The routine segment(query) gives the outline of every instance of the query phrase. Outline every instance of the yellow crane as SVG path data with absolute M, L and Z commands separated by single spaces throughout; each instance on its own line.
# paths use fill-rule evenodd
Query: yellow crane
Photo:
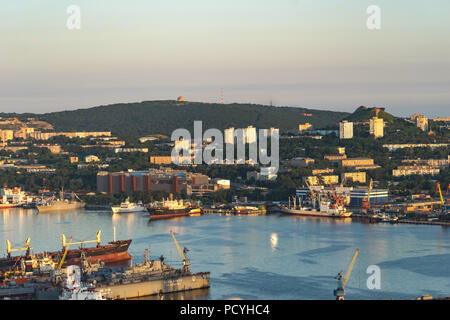
M 349 278 L 354 264 L 356 259 L 359 252 L 359 248 L 357 248 L 353 258 L 345 276 L 345 278 L 342 277 L 342 272 L 341 272 L 334 278 L 338 280 L 338 287 L 334 292 L 335 297 L 336 295 L 336 300 L 344 300 L 345 290 L 345 286 Z
M 30 238 L 27 238 L 25 243 L 25 247 L 24 248 L 12 249 L 12 248 L 11 244 L 9 240 L 6 240 L 7 248 L 7 252 L 8 258 L 11 258 L 11 252 L 18 251 L 26 251 L 26 255 L 29 256 L 30 250 L 30 245 L 29 247 L 30 242 Z
M 65 248 L 65 251 L 63 256 L 59 264 L 57 269 L 60 270 L 64 262 L 66 256 L 69 249 L 69 247 L 72 243 L 72 237 L 71 235 L 69 242 Z M 63 234 L 62 237 L 64 237 L 64 241 L 65 241 L 65 237 Z
M 442 193 L 440 186 L 440 184 L 441 183 L 437 182 L 437 187 L 435 188 L 439 191 L 440 199 L 443 207 L 445 204 Z
M 170 232 L 173 238 L 180 255 L 182 259 L 183 268 L 185 271 L 189 271 L 189 269 L 190 261 L 185 257 L 184 253 L 188 251 L 187 250 L 185 247 L 182 251 L 178 243 L 172 230 L 170 230 Z

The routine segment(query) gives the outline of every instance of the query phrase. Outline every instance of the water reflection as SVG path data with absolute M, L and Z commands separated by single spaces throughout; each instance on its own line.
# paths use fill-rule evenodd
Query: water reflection
M 276 250 L 278 243 L 278 235 L 276 233 L 272 233 L 270 239 L 271 246 L 272 250 Z

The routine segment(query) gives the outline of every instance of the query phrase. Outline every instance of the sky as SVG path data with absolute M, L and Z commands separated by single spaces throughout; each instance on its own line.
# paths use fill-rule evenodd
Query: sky
M 76 109 L 115 103 L 173 99 L 183 95 L 187 101 L 220 102 L 220 91 L 223 87 L 224 103 L 235 102 L 269 104 L 351 112 L 361 105 L 385 107 L 394 115 L 407 116 L 417 112 L 433 117 L 450 115 L 450 1 L 446 0 L 344 0 L 135 0 L 131 1 L 115 0 L 0 0 L 0 112 L 29 112 L 40 113 Z M 368 30 L 366 23 L 370 15 L 366 10 L 371 4 L 380 7 L 381 29 Z M 81 14 L 81 29 L 69 30 L 66 25 L 71 14 L 66 11 L 71 4 L 79 6 Z

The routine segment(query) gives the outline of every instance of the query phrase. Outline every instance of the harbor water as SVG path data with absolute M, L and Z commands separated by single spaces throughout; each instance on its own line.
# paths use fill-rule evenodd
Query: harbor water
M 13 209 L 0 210 L 0 248 L 6 256 L 6 240 L 10 240 L 14 248 L 22 248 L 27 237 L 31 238 L 32 252 L 54 251 L 61 249 L 61 234 L 74 237 L 74 241 L 94 240 L 97 230 L 102 230 L 102 244 L 113 240 L 113 230 L 115 226 L 117 240 L 133 239 L 129 252 L 133 257 L 133 262 L 142 262 L 145 248 L 149 248 L 151 258 L 157 259 L 163 254 L 167 263 L 177 267 L 181 267 L 181 259 L 169 231 L 173 230 L 180 245 L 191 250 L 187 253 L 193 272 L 211 271 L 211 287 L 207 290 L 174 295 L 168 298 L 185 299 L 334 299 L 333 292 L 337 285 L 336 275 L 341 271 L 346 271 L 357 248 L 361 249 L 346 287 L 346 299 L 413 299 L 428 293 L 434 297 L 450 297 L 450 229 L 438 226 L 399 224 L 370 224 L 352 221 L 348 219 L 336 220 L 324 218 L 281 216 L 274 215 L 260 216 L 225 216 L 213 215 L 188 217 L 150 222 L 148 213 L 113 214 L 109 211 L 90 211 L 80 210 L 57 213 L 38 214 L 35 210 Z M 366 271 L 372 264 L 380 267 L 380 288 L 369 289 L 366 282 L 370 276 Z

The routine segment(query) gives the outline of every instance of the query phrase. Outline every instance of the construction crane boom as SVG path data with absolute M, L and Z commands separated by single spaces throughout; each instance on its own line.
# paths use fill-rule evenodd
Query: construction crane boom
M 170 230 L 170 232 L 173 238 L 180 255 L 183 261 L 183 267 L 185 270 L 189 270 L 189 261 L 185 256 L 178 243 L 172 230 Z
M 441 202 L 444 207 L 445 204 L 442 193 L 440 186 L 440 184 L 438 181 L 437 184 L 436 188 L 439 192 Z
M 349 267 L 346 274 L 345 278 L 344 279 L 343 286 L 344 288 L 348 280 L 354 264 L 356 259 L 359 252 L 359 248 L 357 248 L 355 254 Z
M 57 269 L 60 270 L 62 266 L 68 251 L 69 247 L 72 243 L 72 237 L 71 235 L 69 242 L 66 247 L 65 250 L 64 254 Z M 63 234 L 62 236 L 64 236 Z
M 349 278 L 354 264 L 356 260 L 357 256 L 359 252 L 359 248 L 357 248 L 346 274 L 344 279 L 342 276 L 342 272 L 341 272 L 335 277 L 338 281 L 338 287 L 334 292 L 334 296 L 335 294 L 337 300 L 344 300 L 345 290 L 345 286 Z

